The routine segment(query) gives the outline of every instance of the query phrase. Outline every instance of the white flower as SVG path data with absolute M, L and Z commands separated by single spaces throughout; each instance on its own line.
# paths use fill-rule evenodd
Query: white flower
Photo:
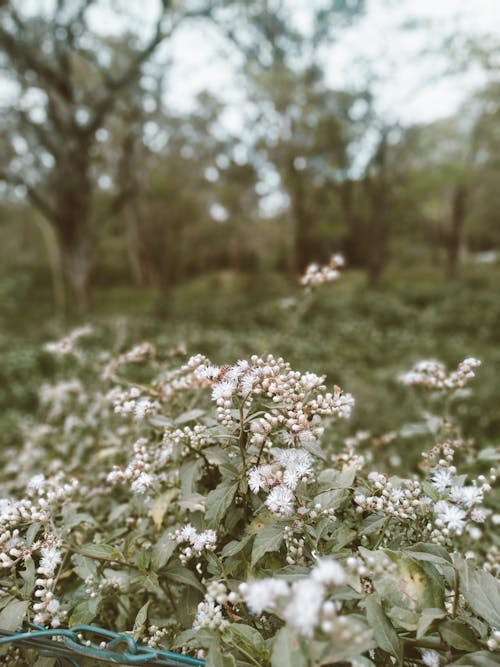
M 438 519 L 445 524 L 448 529 L 460 535 L 466 523 L 465 519 L 466 515 L 464 511 L 458 507 L 449 503 L 446 501 L 439 501 L 435 506 L 434 511 Z
M 145 472 L 141 472 L 137 478 L 131 483 L 131 489 L 134 493 L 143 494 L 153 485 L 155 480 L 154 476 L 150 474 Z
M 294 583 L 292 587 L 293 597 L 291 601 L 285 609 L 284 618 L 290 625 L 298 630 L 300 634 L 310 637 L 312 636 L 314 628 L 318 625 L 320 612 L 323 601 L 324 590 L 322 585 L 311 579 L 304 579 Z
M 483 490 L 474 486 L 465 486 L 463 487 L 452 487 L 450 491 L 450 498 L 456 502 L 463 503 L 466 507 L 470 508 L 474 505 L 481 503 L 483 500 Z
M 179 536 L 179 540 L 183 542 L 192 540 L 196 534 L 196 529 L 189 523 L 187 523 L 180 532 Z
M 217 378 L 220 373 L 220 368 L 214 365 L 210 364 L 202 364 L 197 370 L 196 368 L 195 374 L 198 378 L 203 379 L 213 379 Z
M 39 568 L 39 573 L 53 573 L 62 559 L 60 550 L 56 547 L 45 547 L 41 549 L 41 553 L 42 557 L 40 561 Z
M 249 471 L 248 476 L 248 480 L 249 486 L 253 493 L 257 494 L 264 486 L 264 481 L 260 472 L 259 468 L 254 468 Z
M 439 654 L 433 650 L 427 649 L 422 652 L 422 662 L 428 667 L 440 667 L 440 661 Z
M 445 493 L 446 489 L 453 485 L 453 478 L 452 474 L 449 469 L 445 468 L 437 468 L 434 472 L 431 478 L 431 482 L 436 489 L 437 489 L 439 493 Z
M 346 583 L 346 575 L 344 569 L 337 561 L 330 557 L 326 557 L 319 560 L 316 566 L 312 569 L 311 576 L 314 581 L 320 584 L 327 585 L 333 585 L 340 586 Z
M 36 492 L 42 490 L 44 486 L 46 479 L 44 473 L 40 473 L 33 476 L 29 481 L 27 486 L 29 491 Z
M 214 385 L 212 392 L 212 398 L 215 402 L 219 399 L 230 399 L 233 395 L 235 391 L 235 384 L 232 382 L 227 380 L 223 380 Z
M 289 595 L 289 586 L 283 579 L 268 578 L 241 584 L 239 590 L 249 609 L 254 615 L 261 615 L 265 609 L 270 611 L 274 609 L 278 600 Z
M 284 485 L 278 485 L 271 490 L 265 502 L 266 505 L 271 512 L 282 515 L 289 515 L 293 513 L 294 503 L 295 497 L 292 491 Z
M 485 522 L 488 515 L 488 511 L 482 508 L 474 508 L 471 512 L 471 517 L 472 521 L 479 523 L 483 523 Z

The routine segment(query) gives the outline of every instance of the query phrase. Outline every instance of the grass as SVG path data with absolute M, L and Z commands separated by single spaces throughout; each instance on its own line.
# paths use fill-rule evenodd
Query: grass
M 300 369 L 327 373 L 330 381 L 355 394 L 357 401 L 353 427 L 381 434 L 397 426 L 420 418 L 413 396 L 398 384 L 395 377 L 419 358 L 436 357 L 453 366 L 468 355 L 483 359 L 472 397 L 458 406 L 466 431 L 483 445 L 492 444 L 500 429 L 499 399 L 500 325 L 499 267 L 469 267 L 460 285 L 445 283 L 434 271 L 400 271 L 389 274 L 380 290 L 366 289 L 364 276 L 352 270 L 337 283 L 313 296 L 306 308 L 301 291 L 278 275 L 248 276 L 218 274 L 196 279 L 166 294 L 132 287 L 98 287 L 95 292 L 92 320 L 102 334 L 102 343 L 121 349 L 147 338 L 166 348 L 183 340 L 191 353 L 204 352 L 216 362 L 227 362 L 256 353 L 272 352 L 283 356 Z M 40 344 L 57 336 L 66 328 L 53 320 L 50 290 L 42 280 L 28 274 L 10 274 L 0 280 L 0 351 L 2 358 L 0 401 L 1 416 L 0 443 L 15 440 L 19 418 L 37 410 L 37 390 L 41 382 L 55 377 L 55 364 L 40 350 Z M 406 444 L 413 452 L 419 445 L 410 439 Z M 77 323 L 70 319 L 66 327 Z

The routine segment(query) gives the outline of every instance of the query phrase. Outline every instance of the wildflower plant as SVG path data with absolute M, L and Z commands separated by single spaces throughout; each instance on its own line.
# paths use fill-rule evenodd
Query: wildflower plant
M 500 558 L 495 532 L 499 517 L 492 488 L 496 480 L 495 457 L 476 454 L 448 413 L 428 435 L 419 470 L 399 475 L 381 471 L 370 455 L 372 435 L 357 432 L 338 447 L 337 422 L 348 420 L 354 407 L 354 397 L 315 373 L 298 371 L 280 357 L 256 355 L 229 365 L 218 365 L 199 354 L 175 366 L 175 355 L 144 344 L 116 357 L 100 353 L 88 356 L 78 349 L 79 334 L 47 347 L 53 354 L 73 359 L 77 374 L 61 379 L 56 390 L 41 389 L 45 428 L 31 425 L 21 451 L 8 452 L 1 475 L 0 524 L 0 629 L 16 630 L 25 620 L 49 627 L 91 623 L 130 633 L 150 646 L 167 647 L 206 658 L 210 667 L 301 667 L 326 665 L 492 665 L 500 663 Z M 439 362 L 424 362 L 400 378 L 409 391 L 443 392 L 450 400 L 470 382 L 479 362 L 468 358 L 450 375 Z M 17 665 L 34 664 L 36 655 L 16 652 Z M 397 427 L 390 439 L 398 444 Z

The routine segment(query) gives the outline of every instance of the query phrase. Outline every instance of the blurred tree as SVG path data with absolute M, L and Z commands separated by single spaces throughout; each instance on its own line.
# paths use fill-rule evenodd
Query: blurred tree
M 184 3 L 182 10 L 173 2 L 162 0 L 153 33 L 145 40 L 140 37 L 140 27 L 119 37 L 106 36 L 91 27 L 89 12 L 96 10 L 106 12 L 106 7 L 97 0 L 56 0 L 39 6 L 32 15 L 33 3 L 18 1 L 0 6 L 0 56 L 3 76 L 9 78 L 14 99 L 2 120 L 3 163 L 0 169 L 0 178 L 24 189 L 29 200 L 53 225 L 60 245 L 65 275 L 81 311 L 88 309 L 92 256 L 92 227 L 98 224 L 94 200 L 99 187 L 114 193 L 109 210 L 99 218 L 118 210 L 128 198 L 130 179 L 112 190 L 112 178 L 97 166 L 98 144 L 107 134 L 113 118 L 125 111 L 128 101 L 138 93 L 145 65 L 159 46 L 186 16 L 205 14 L 209 9 L 208 4 Z M 129 134 L 123 145 L 125 152 L 130 144 Z
M 159 107 L 156 115 L 154 133 L 146 143 L 139 144 L 140 155 L 134 159 L 142 164 L 141 170 L 132 170 L 136 178 L 135 195 L 125 209 L 128 227 L 134 231 L 130 236 L 129 251 L 141 280 L 167 289 L 186 277 L 208 269 L 230 267 L 236 270 L 242 270 L 259 253 L 254 247 L 255 234 L 251 224 L 257 215 L 258 198 L 255 190 L 256 174 L 252 164 L 235 162 L 233 152 L 239 141 L 224 131 L 219 121 L 223 110 L 223 104 L 212 95 L 205 92 L 198 95 L 195 109 L 189 114 L 176 114 Z
M 318 250 L 321 245 L 317 241 L 320 218 L 328 213 L 319 211 L 318 201 L 325 202 L 325 184 L 333 170 L 339 178 L 348 158 L 347 119 L 349 105 L 355 103 L 355 95 L 348 99 L 343 93 L 329 90 L 325 83 L 319 55 L 321 48 L 335 36 L 337 31 L 361 14 L 366 4 L 361 0 L 353 2 L 340 0 L 310 6 L 312 24 L 310 31 L 299 24 L 292 3 L 279 0 L 261 0 L 257 2 L 244 1 L 235 3 L 224 27 L 227 37 L 236 44 L 243 56 L 243 69 L 249 85 L 249 93 L 254 112 L 250 122 L 254 131 L 255 145 L 260 158 L 255 158 L 257 165 L 267 161 L 278 176 L 279 185 L 286 196 L 292 231 L 290 259 L 290 267 L 293 272 L 301 272 L 310 261 L 318 258 Z

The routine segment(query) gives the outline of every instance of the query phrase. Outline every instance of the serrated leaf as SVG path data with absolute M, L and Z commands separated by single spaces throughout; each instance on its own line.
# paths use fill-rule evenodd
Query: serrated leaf
M 283 527 L 275 523 L 268 523 L 263 526 L 261 530 L 257 534 L 255 538 L 252 550 L 251 563 L 252 569 L 256 564 L 266 553 L 276 551 L 279 549 L 282 543 L 284 534 Z
M 375 640 L 380 648 L 393 656 L 397 659 L 399 664 L 402 664 L 402 655 L 403 647 L 401 641 L 389 620 L 384 612 L 382 607 L 374 595 L 368 595 L 365 600 L 365 607 L 369 625 L 373 631 Z
M 0 628 L 9 631 L 15 631 L 21 627 L 30 603 L 29 600 L 12 600 L 0 613 Z
M 271 663 L 272 667 L 308 667 L 308 660 L 302 648 L 299 638 L 289 627 L 286 626 L 279 630 L 274 639 L 271 658 Z
M 219 526 L 232 503 L 238 488 L 239 482 L 234 480 L 225 480 L 209 493 L 206 499 L 206 520 L 209 526 L 214 528 Z
M 179 489 L 172 488 L 157 496 L 153 502 L 151 509 L 151 515 L 157 531 L 160 531 L 164 517 L 170 505 L 179 493 Z

